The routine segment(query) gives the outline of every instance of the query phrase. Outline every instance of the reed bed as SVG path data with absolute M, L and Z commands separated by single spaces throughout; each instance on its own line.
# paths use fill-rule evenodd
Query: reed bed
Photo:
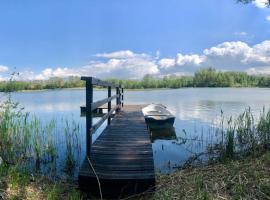
M 76 185 L 71 182 L 75 169 L 79 164 L 81 149 L 79 135 L 81 127 L 73 120 L 63 120 L 65 128 L 57 127 L 57 120 L 52 120 L 45 123 L 35 116 L 28 113 L 17 103 L 14 103 L 9 96 L 6 101 L 1 104 L 0 109 L 0 195 L 0 199 L 53 199 L 69 199 L 73 200 L 82 199 L 81 194 L 76 189 Z M 59 139 L 59 130 L 64 131 L 64 138 Z M 57 179 L 61 173 L 61 180 Z
M 252 112 L 251 108 L 247 108 L 244 112 L 234 119 L 231 117 L 226 120 L 221 111 L 221 116 L 222 114 L 220 125 L 215 128 L 211 134 L 215 134 L 217 139 L 215 143 L 211 143 L 208 147 L 208 151 L 206 152 L 211 160 L 217 159 L 220 161 L 229 159 L 239 159 L 244 158 L 250 156 L 256 157 L 261 155 L 270 149 L 270 110 L 266 111 L 265 107 L 260 114 L 259 118 L 255 120 L 255 116 Z
M 64 120 L 64 138 L 59 139 L 59 130 L 63 131 L 62 127 L 57 127 L 57 120 L 52 120 L 48 122 L 43 122 L 35 116 L 23 111 L 19 104 L 12 102 L 10 98 L 1 105 L 0 120 L 0 156 L 4 163 L 11 165 L 17 165 L 24 166 L 31 169 L 33 171 L 39 171 L 46 168 L 48 166 L 52 166 L 56 169 L 56 165 L 62 167 L 69 173 L 73 172 L 75 167 L 79 164 L 79 156 L 81 152 L 81 146 L 79 136 L 81 127 L 73 120 Z M 63 155 L 65 155 L 63 161 Z

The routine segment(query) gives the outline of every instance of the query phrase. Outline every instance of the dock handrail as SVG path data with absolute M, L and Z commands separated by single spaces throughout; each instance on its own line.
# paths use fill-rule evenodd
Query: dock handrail
M 113 84 L 105 81 L 103 81 L 93 77 L 84 77 L 84 76 L 80 79 L 86 82 L 86 105 L 85 109 L 86 119 L 86 152 L 88 157 L 90 157 L 91 148 L 92 142 L 92 134 L 107 120 L 109 126 L 111 121 L 111 117 L 114 112 L 118 112 L 124 104 L 123 102 L 124 100 L 124 88 L 120 85 Z M 93 86 L 107 87 L 108 91 L 108 98 L 103 99 L 95 102 L 93 102 Z M 93 112 L 94 110 L 107 103 L 108 108 L 107 106 L 108 111 L 98 122 L 93 125 Z M 112 88 L 116 88 L 116 95 L 111 95 Z M 116 99 L 116 107 L 115 105 L 112 109 L 112 100 L 113 100 Z

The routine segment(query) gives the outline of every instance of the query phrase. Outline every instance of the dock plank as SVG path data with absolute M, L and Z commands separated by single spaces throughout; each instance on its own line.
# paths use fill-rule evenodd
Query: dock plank
M 123 109 L 113 117 L 110 125 L 106 127 L 97 140 L 93 143 L 90 156 L 91 162 L 101 182 L 101 187 L 104 192 L 109 194 L 113 190 L 116 194 L 118 188 L 122 195 L 124 193 L 138 193 L 147 190 L 155 185 L 155 177 L 153 156 L 152 143 L 151 145 L 150 135 L 141 110 L 144 105 L 125 105 Z M 96 177 L 88 162 L 87 157 L 81 167 L 79 173 L 79 184 L 80 188 L 96 193 L 98 193 L 98 189 Z

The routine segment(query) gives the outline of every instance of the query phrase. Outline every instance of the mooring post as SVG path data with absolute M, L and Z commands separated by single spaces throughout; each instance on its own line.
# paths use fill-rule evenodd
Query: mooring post
M 112 97 L 111 96 L 111 86 L 109 86 L 108 89 L 108 98 Z M 108 114 L 111 110 L 111 101 L 108 101 Z M 110 125 L 111 119 L 110 115 L 108 118 L 108 125 Z
M 91 130 L 93 121 L 92 117 L 92 112 L 93 94 L 93 88 L 92 77 L 89 77 L 89 79 L 86 79 L 86 148 L 87 156 L 90 157 L 91 148 L 92 142 L 92 132 Z

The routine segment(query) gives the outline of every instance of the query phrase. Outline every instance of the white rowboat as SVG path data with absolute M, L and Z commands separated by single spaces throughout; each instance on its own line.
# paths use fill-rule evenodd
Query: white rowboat
M 161 124 L 166 124 L 173 125 L 175 118 L 175 116 L 170 113 L 166 108 L 166 107 L 160 104 L 150 104 L 142 109 L 142 111 L 144 115 L 144 117 L 147 123 L 157 123 L 163 125 Z

